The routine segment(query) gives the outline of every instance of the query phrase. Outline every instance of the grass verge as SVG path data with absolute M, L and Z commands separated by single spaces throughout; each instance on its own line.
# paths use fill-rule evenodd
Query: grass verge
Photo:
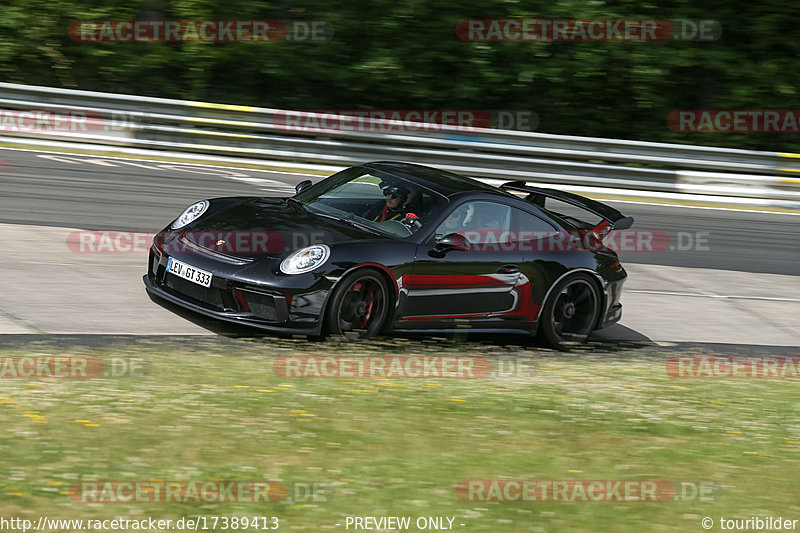
M 528 347 L 399 339 L 364 343 L 312 343 L 297 339 L 235 340 L 212 338 L 183 341 L 157 339 L 90 345 L 54 346 L 46 337 L 3 352 L 3 356 L 69 355 L 108 358 L 127 357 L 147 362 L 147 375 L 89 379 L 0 379 L 0 515 L 73 519 L 221 516 L 276 516 L 284 530 L 343 530 L 346 516 L 375 516 L 454 517 L 453 529 L 468 531 L 695 531 L 703 517 L 747 518 L 753 516 L 799 517 L 797 480 L 800 449 L 797 383 L 790 380 L 746 379 L 731 380 L 679 379 L 666 374 L 667 349 L 655 347 L 562 354 Z M 643 502 L 539 502 L 498 503 L 460 500 L 454 487 L 462 480 L 661 480 L 714 485 L 713 493 L 683 501 Z M 96 481 L 280 480 L 290 491 L 288 499 L 276 504 L 209 504 L 77 503 L 70 498 L 75 482 Z M 302 356 L 486 356 L 496 373 L 481 379 L 408 378 L 404 379 L 302 379 L 277 376 L 272 366 L 277 357 Z M 291 492 L 312 482 L 326 489 L 314 499 Z

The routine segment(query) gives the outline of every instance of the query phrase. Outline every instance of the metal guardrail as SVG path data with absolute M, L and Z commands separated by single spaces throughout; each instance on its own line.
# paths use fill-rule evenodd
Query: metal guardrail
M 5 135 L 96 143 L 105 145 L 163 149 L 263 159 L 347 165 L 370 160 L 388 159 L 424 163 L 479 177 L 645 191 L 678 192 L 779 201 L 800 202 L 800 154 L 729 149 L 700 146 L 632 141 L 477 128 L 470 131 L 458 126 L 438 125 L 423 127 L 418 123 L 362 118 L 366 131 L 321 128 L 315 131 L 298 131 L 284 125 L 286 114 L 297 112 L 274 109 L 0 83 L 0 110 L 83 112 L 107 124 L 124 118 L 126 123 L 118 128 L 76 132 L 33 129 L 21 131 L 0 130 Z

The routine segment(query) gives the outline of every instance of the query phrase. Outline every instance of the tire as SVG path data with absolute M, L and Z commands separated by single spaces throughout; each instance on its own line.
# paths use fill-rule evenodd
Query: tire
M 542 310 L 539 329 L 540 338 L 553 349 L 564 350 L 584 342 L 594 330 L 599 318 L 601 310 L 601 294 L 594 280 L 584 274 L 578 274 L 568 277 L 559 282 L 553 289 Z
M 341 336 L 351 332 L 357 332 L 359 338 L 369 338 L 381 333 L 387 318 L 391 301 L 387 284 L 380 274 L 370 269 L 362 269 L 349 274 L 338 283 L 331 298 L 326 315 L 326 330 L 328 334 Z

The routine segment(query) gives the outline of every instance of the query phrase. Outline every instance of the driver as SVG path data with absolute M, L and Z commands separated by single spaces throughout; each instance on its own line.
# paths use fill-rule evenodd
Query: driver
M 402 186 L 396 185 L 390 185 L 383 188 L 383 193 L 386 198 L 386 201 L 373 206 L 368 210 L 364 217 L 375 222 L 381 222 L 391 220 L 401 220 L 406 218 L 408 214 L 404 206 L 410 193 L 408 189 Z

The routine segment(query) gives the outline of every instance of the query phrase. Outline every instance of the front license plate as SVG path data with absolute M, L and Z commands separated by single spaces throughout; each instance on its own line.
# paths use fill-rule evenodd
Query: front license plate
M 212 273 L 197 268 L 169 257 L 166 268 L 167 272 L 171 273 L 179 277 L 205 287 L 210 287 L 212 279 Z

